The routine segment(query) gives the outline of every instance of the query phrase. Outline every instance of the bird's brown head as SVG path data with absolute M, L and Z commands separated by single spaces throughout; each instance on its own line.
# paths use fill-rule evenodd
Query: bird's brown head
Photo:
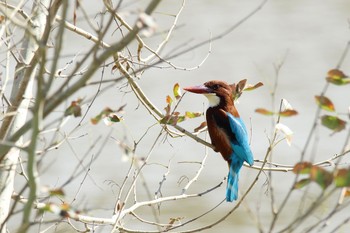
M 210 107 L 214 107 L 219 106 L 223 107 L 227 105 L 233 105 L 232 86 L 227 83 L 223 81 L 216 80 L 212 80 L 207 82 L 202 85 L 189 87 L 184 88 L 184 90 L 194 93 L 201 94 L 203 94 L 208 98 Z

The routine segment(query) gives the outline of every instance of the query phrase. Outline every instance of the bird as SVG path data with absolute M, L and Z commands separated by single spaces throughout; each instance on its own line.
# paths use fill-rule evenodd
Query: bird
M 197 94 L 203 94 L 209 100 L 209 106 L 206 112 L 206 118 L 207 126 L 212 145 L 215 152 L 219 152 L 227 163 L 229 168 L 226 191 L 226 202 L 232 202 L 238 199 L 238 186 L 239 174 L 244 162 L 247 162 L 251 167 L 254 163 L 253 154 L 250 147 L 247 130 L 245 125 L 236 108 L 234 102 L 233 90 L 235 86 L 219 80 L 214 80 L 203 83 L 203 85 L 186 87 L 182 89 Z

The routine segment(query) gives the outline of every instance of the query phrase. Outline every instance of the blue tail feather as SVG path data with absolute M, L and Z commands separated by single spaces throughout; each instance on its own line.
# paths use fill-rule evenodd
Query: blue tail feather
M 229 170 L 227 183 L 226 194 L 226 201 L 231 202 L 238 199 L 238 187 L 239 173 L 244 161 L 240 159 L 233 159 L 231 162 Z

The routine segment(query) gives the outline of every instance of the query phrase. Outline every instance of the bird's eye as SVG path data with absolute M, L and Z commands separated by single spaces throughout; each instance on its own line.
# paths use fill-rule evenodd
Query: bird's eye
M 214 84 L 214 86 L 213 84 L 211 88 L 214 90 L 217 90 L 220 86 L 217 84 Z

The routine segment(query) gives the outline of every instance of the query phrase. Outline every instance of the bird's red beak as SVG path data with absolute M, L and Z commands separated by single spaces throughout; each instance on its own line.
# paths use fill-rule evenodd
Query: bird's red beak
M 200 86 L 194 86 L 182 88 L 185 90 L 193 93 L 202 94 L 211 93 L 211 90 L 207 87 L 203 85 L 198 85 Z

